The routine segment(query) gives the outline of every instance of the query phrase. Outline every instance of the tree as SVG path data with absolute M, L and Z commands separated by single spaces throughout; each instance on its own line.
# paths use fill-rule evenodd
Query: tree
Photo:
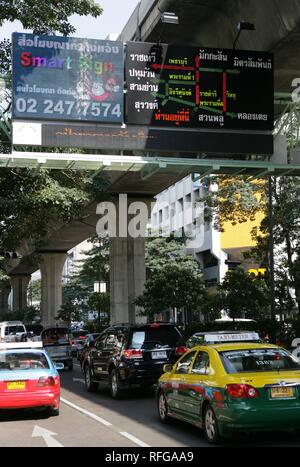
M 58 0 L 51 0 L 48 2 L 36 2 L 36 0 L 1 0 L 0 5 L 0 27 L 6 20 L 11 22 L 16 20 L 20 21 L 24 29 L 32 29 L 34 33 L 44 34 L 49 33 L 58 32 L 64 35 L 74 33 L 76 29 L 70 24 L 69 19 L 72 15 L 77 14 L 81 16 L 86 16 L 90 15 L 97 18 L 102 13 L 102 9 L 94 0 L 70 0 L 66 1 Z
M 92 311 L 96 311 L 98 315 L 97 321 L 98 323 L 99 329 L 103 324 L 107 325 L 109 324 L 110 300 L 110 294 L 107 292 L 103 293 L 95 292 L 91 294 L 90 295 L 87 301 L 88 309 Z
M 57 312 L 57 316 L 54 318 L 57 320 L 61 320 L 66 323 L 69 328 L 70 326 L 72 321 L 81 321 L 82 319 L 82 312 L 79 306 L 72 301 L 73 300 L 68 300 L 65 304 L 61 305 L 60 309 Z
M 231 271 L 228 271 L 222 283 L 218 288 L 217 301 L 216 300 L 217 308 L 226 311 L 230 318 L 235 319 L 246 317 L 252 319 L 264 318 L 269 312 L 269 306 L 270 300 L 268 288 L 266 282 L 262 279 L 253 278 L 240 267 L 239 267 Z
M 55 220 L 55 224 L 68 222 L 80 214 L 81 210 L 92 198 L 88 192 L 89 186 L 86 173 L 74 173 L 70 171 L 52 171 L 42 170 L 38 173 L 28 169 L 2 169 L 0 173 L 0 250 L 12 251 L 17 249 L 25 238 L 33 246 L 37 247 L 46 242 Z
M 299 316 L 300 314 L 300 238 L 299 234 L 300 222 L 300 177 L 289 177 L 273 177 L 272 183 L 273 199 L 273 214 L 275 257 L 275 293 L 277 306 L 280 312 L 285 311 L 289 312 L 293 307 L 293 302 L 297 304 Z M 265 266 L 269 264 L 269 225 L 267 195 L 267 185 L 264 179 L 253 180 L 249 181 L 246 177 L 237 177 L 219 176 L 207 179 L 207 189 L 203 199 L 206 204 L 206 218 L 213 221 L 215 228 L 222 231 L 226 222 L 230 222 L 234 225 L 249 220 L 254 220 L 257 212 L 266 214 L 260 226 L 253 229 L 252 236 L 257 245 L 245 256 L 254 259 Z M 291 289 L 295 291 L 294 300 L 291 295 Z
M 28 325 L 30 325 L 34 323 L 38 320 L 40 320 L 40 311 L 39 307 L 31 306 L 26 307 L 26 308 L 11 312 L 5 314 L 1 314 L 1 320 L 17 321 L 21 321 Z
M 213 222 L 214 228 L 220 231 L 224 231 L 224 223 L 229 222 L 233 225 L 241 224 L 250 220 L 254 222 L 256 214 L 267 209 L 267 196 L 265 180 L 261 179 L 253 180 L 249 181 L 246 176 L 237 176 L 219 175 L 206 178 L 203 187 L 204 194 L 203 199 L 205 206 L 205 217 L 207 221 Z
M 109 239 L 99 239 L 96 235 L 89 240 L 92 245 L 91 249 L 85 253 L 86 259 L 80 261 L 77 265 L 77 269 L 72 276 L 68 278 L 68 282 L 63 285 L 63 305 L 73 300 L 73 303 L 76 303 L 81 311 L 81 316 L 84 318 L 90 310 L 98 313 L 98 325 L 104 321 L 106 325 L 109 321 L 110 301 L 110 296 L 109 291 L 105 293 L 94 292 L 94 283 L 102 281 L 109 285 Z M 103 321 L 101 313 L 106 313 L 107 316 Z
M 102 281 L 108 284 L 109 282 L 109 272 L 110 268 L 109 263 L 109 238 L 100 238 L 96 235 L 89 240 L 92 245 L 91 249 L 85 253 L 86 257 L 80 270 L 80 274 L 79 274 L 81 282 L 85 284 L 91 284 Z
M 149 239 L 146 245 L 146 255 L 147 279 L 145 285 L 145 290 L 143 294 L 135 299 L 135 304 L 145 310 L 141 312 L 151 318 L 156 314 L 169 309 L 185 310 L 191 316 L 193 311 L 199 311 L 206 300 L 206 292 L 201 271 L 198 262 L 190 256 L 186 255 L 183 241 L 177 239 L 158 238 L 154 239 Z
M 273 229 L 275 252 L 275 285 L 276 301 L 280 312 L 283 311 L 290 311 L 293 306 L 293 302 L 297 304 L 298 310 L 298 314 L 300 314 L 300 239 L 299 235 L 300 231 L 300 177 L 280 177 L 272 180 L 273 202 Z M 257 244 L 255 248 L 251 249 L 247 257 L 253 257 L 257 261 L 267 264 L 269 253 L 269 223 L 267 213 L 259 227 L 252 230 L 252 235 Z M 295 293 L 295 299 L 291 298 L 291 288 Z

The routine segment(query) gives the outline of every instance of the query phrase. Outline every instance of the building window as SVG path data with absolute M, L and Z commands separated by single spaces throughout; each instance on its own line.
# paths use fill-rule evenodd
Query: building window
M 209 251 L 211 250 L 207 250 L 202 253 L 203 257 L 203 265 L 204 269 L 212 267 L 217 267 L 218 265 L 218 259 Z

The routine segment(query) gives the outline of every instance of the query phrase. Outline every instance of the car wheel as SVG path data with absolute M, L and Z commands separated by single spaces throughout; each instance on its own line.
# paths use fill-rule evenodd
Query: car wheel
M 158 412 L 159 418 L 162 423 L 167 423 L 169 422 L 168 409 L 167 401 L 165 395 L 162 393 L 164 392 L 160 392 L 158 396 L 157 403 Z
M 57 408 L 49 407 L 47 410 L 49 416 L 59 416 L 59 408 Z
M 73 362 L 72 362 L 68 364 L 68 370 L 72 371 L 73 369 Z
M 119 399 L 123 397 L 124 395 L 124 390 L 121 386 L 119 375 L 117 371 L 118 370 L 113 369 L 110 375 L 110 388 L 111 396 L 115 399 Z
M 98 383 L 92 381 L 92 377 L 90 369 L 88 366 L 86 366 L 84 371 L 85 379 L 85 385 L 88 392 L 94 392 L 96 391 L 98 387 Z
M 220 437 L 218 427 L 218 423 L 214 412 L 211 406 L 212 405 L 208 405 L 205 410 L 204 419 L 204 429 L 206 438 L 209 443 L 215 444 L 219 443 L 220 439 Z

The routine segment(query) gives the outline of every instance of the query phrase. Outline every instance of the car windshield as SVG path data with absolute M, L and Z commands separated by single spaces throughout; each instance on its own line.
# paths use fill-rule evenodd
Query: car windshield
M 26 332 L 25 329 L 26 328 L 22 325 L 9 325 L 11 326 L 7 326 L 5 330 L 5 335 L 20 333 L 22 333 Z
M 35 352 L 5 352 L 0 354 L 0 372 L 9 370 L 12 371 L 35 370 L 36 369 L 49 369 L 49 365 L 48 361 L 46 357 L 43 353 Z
M 68 344 L 69 342 L 69 333 L 67 329 L 61 328 L 52 328 L 54 329 L 50 329 L 43 331 L 42 336 L 42 340 L 44 344 L 45 345 L 50 344 L 48 345 L 55 344 Z
M 293 370 L 300 370 L 300 364 L 297 358 L 292 355 L 288 352 L 282 349 L 276 349 L 259 348 L 255 349 L 235 350 L 220 352 L 221 359 L 226 372 L 231 374 L 236 373 L 253 372 L 257 373 L 262 372 Z
M 173 327 L 161 326 L 159 327 L 149 327 L 136 330 L 133 331 L 131 342 L 129 348 L 138 349 L 147 349 L 163 347 L 175 347 L 179 345 L 184 345 L 181 337 L 177 330 Z

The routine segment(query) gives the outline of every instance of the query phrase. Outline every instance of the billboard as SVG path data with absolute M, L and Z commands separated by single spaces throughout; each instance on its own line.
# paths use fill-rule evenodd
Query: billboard
M 47 36 L 19 33 L 13 33 L 13 119 L 76 121 L 85 121 L 111 123 L 123 123 L 123 95 L 124 73 L 123 42 L 90 39 L 82 39 L 73 37 Z
M 222 49 L 187 47 L 150 43 L 131 42 L 127 44 L 126 61 L 126 81 L 127 85 L 126 104 L 126 117 L 129 124 L 194 128 L 264 131 L 273 131 L 273 110 L 274 88 L 273 57 L 270 53 Z

